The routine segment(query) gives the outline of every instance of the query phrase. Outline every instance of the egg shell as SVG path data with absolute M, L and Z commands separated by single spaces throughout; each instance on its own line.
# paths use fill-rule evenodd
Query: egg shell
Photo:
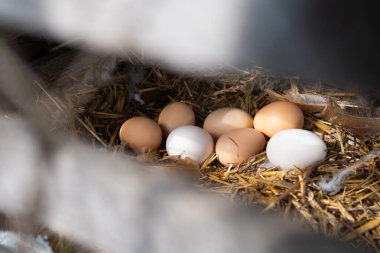
M 263 151 L 265 146 L 265 139 L 264 135 L 260 132 L 252 128 L 244 128 L 240 129 L 236 129 L 229 132 L 220 136 L 216 144 L 215 152 L 218 157 L 218 159 L 223 165 L 228 166 L 231 164 L 235 166 L 243 162 L 247 161 L 250 157 L 259 153 Z
M 206 131 L 200 127 L 187 125 L 177 128 L 170 133 L 166 141 L 166 148 L 169 156 L 181 156 L 181 158 L 189 158 L 199 163 L 203 163 L 214 151 L 214 142 L 210 134 Z
M 168 105 L 164 107 L 164 108 L 161 112 L 158 119 L 158 123 L 162 129 L 164 136 L 168 136 L 171 131 L 181 126 L 186 125 L 194 125 L 195 123 L 195 115 L 192 109 L 187 105 L 183 103 L 179 102 L 175 102 Z
M 212 137 L 216 140 L 222 135 L 235 129 L 244 128 L 253 128 L 253 120 L 252 116 L 243 110 L 236 108 L 227 107 L 229 108 L 221 108 L 214 111 L 208 115 L 204 121 L 203 128 L 212 135 Z
M 314 165 L 321 161 L 326 157 L 327 151 L 326 145 L 320 137 L 312 132 L 301 129 L 289 129 L 278 132 L 268 142 L 266 149 L 266 153 L 269 161 L 275 165 L 283 169 L 300 168 L 305 168 Z
M 303 129 L 304 121 L 304 116 L 302 110 L 296 105 L 292 103 L 284 101 L 278 101 L 267 105 L 262 108 L 255 114 L 254 121 L 254 128 L 259 131 L 265 134 L 266 136 L 271 137 L 278 132 L 282 130 L 296 128 Z
M 124 142 L 132 149 L 137 153 L 143 153 L 153 151 L 158 149 L 162 141 L 162 133 L 161 129 L 158 124 L 154 121 L 146 117 L 139 116 L 131 118 L 124 122 L 120 129 L 119 136 L 121 141 Z

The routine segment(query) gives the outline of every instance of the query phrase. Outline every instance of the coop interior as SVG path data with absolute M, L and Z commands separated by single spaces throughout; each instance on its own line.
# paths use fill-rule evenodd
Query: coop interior
M 35 101 L 51 119 L 48 130 L 51 134 L 64 133 L 97 149 L 114 154 L 121 153 L 147 166 L 189 178 L 194 187 L 209 191 L 238 205 L 251 206 L 260 206 L 262 212 L 278 216 L 284 219 L 301 221 L 313 230 L 326 236 L 347 242 L 361 248 L 380 251 L 380 172 L 380 104 L 378 98 L 339 84 L 326 83 L 319 80 L 309 80 L 270 71 L 254 66 L 244 69 L 231 68 L 227 71 L 211 70 L 205 75 L 199 76 L 167 70 L 144 60 L 144 56 L 131 54 L 127 57 L 117 58 L 79 51 L 61 43 L 43 46 L 43 56 L 28 58 L 29 65 L 38 79 L 34 84 L 38 92 Z M 199 162 L 176 155 L 169 155 L 166 146 L 166 135 L 162 139 L 158 148 L 137 152 L 119 138 L 120 129 L 124 122 L 134 117 L 142 116 L 157 122 L 164 107 L 174 102 L 180 102 L 191 108 L 195 116 L 195 125 L 202 129 L 207 115 L 221 108 L 239 108 L 253 118 L 262 108 L 277 101 L 290 102 L 302 111 L 304 122 L 301 128 L 317 136 L 326 146 L 326 154 L 322 160 L 309 166 L 283 169 L 270 162 L 265 148 L 234 164 L 223 164 L 214 150 L 207 157 Z M 54 253 L 82 252 L 88 250 L 43 227 L 36 234 L 49 235 L 48 241 Z M 8 36 L 7 41 L 15 46 L 24 41 L 18 36 Z M 2 229 L 12 229 L 6 226 L 8 217 L 2 220 Z M 307 158 L 314 154 L 304 153 L 297 155 Z M 271 140 L 264 134 L 265 146 Z M 285 144 L 285 149 L 292 149 L 292 144 Z

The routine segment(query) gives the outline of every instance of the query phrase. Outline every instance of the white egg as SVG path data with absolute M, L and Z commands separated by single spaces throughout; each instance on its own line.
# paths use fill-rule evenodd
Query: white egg
M 275 165 L 283 169 L 291 169 L 296 167 L 303 168 L 313 165 L 321 161 L 326 157 L 327 151 L 326 143 L 317 135 L 309 131 L 301 129 L 288 129 L 279 132 L 272 136 L 267 145 L 266 152 L 269 161 Z
M 214 149 L 214 143 L 213 139 L 209 133 L 203 129 L 196 126 L 187 125 L 174 129 L 169 135 L 166 142 L 166 147 L 167 151 L 170 156 L 180 156 L 183 158 L 190 158 L 198 163 L 202 163 L 213 153 Z

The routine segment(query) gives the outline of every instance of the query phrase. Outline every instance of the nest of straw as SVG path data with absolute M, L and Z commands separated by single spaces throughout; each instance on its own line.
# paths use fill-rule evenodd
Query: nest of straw
M 305 112 L 305 128 L 319 135 L 326 142 L 328 149 L 327 157 L 323 163 L 312 169 L 305 170 L 301 168 L 287 171 L 260 167 L 266 157 L 265 152 L 252 157 L 249 161 L 229 170 L 218 162 L 214 155 L 199 167 L 193 164 L 187 165 L 201 174 L 196 184 L 210 191 L 246 205 L 262 205 L 264 212 L 275 213 L 289 219 L 303 220 L 314 230 L 327 236 L 349 241 L 359 247 L 368 247 L 380 251 L 380 173 L 378 169 L 380 164 L 380 135 L 376 129 L 368 134 L 350 129 L 339 123 L 344 121 L 331 117 L 327 119 L 323 112 Z M 353 100 L 356 95 L 347 91 L 328 88 L 317 82 L 309 82 L 292 77 L 274 76 L 259 68 L 218 73 L 214 72 L 204 78 L 194 78 L 164 71 L 156 67 L 127 62 L 120 62 L 115 73 L 116 78 L 101 87 L 92 87 L 74 86 L 64 91 L 64 96 L 58 97 L 44 89 L 44 94 L 49 96 L 44 105 L 58 122 L 66 117 L 70 118 L 69 131 L 86 139 L 97 147 L 99 144 L 115 152 L 125 152 L 135 159 L 142 160 L 147 163 L 175 167 L 176 163 L 181 167 L 183 162 L 168 159 L 164 145 L 155 153 L 143 157 L 134 155 L 123 146 L 118 138 L 119 129 L 123 122 L 131 117 L 143 115 L 155 120 L 165 105 L 172 101 L 181 101 L 191 106 L 195 113 L 197 126 L 202 126 L 204 118 L 213 110 L 223 107 L 238 107 L 253 115 L 262 107 L 275 99 L 289 99 L 284 91 L 295 90 L 311 95 L 322 95 L 328 99 L 333 98 L 340 103 Z M 323 191 L 320 182 L 324 179 L 328 181 L 333 178 L 338 185 L 334 191 Z M 344 170 L 348 172 L 338 178 L 333 176 Z M 78 114 L 74 117 L 69 117 L 64 113 L 73 112 Z M 85 105 L 77 106 L 77 101 L 88 101 Z M 364 119 L 355 117 L 357 123 Z M 142 78 L 136 78 L 136 73 L 141 74 Z

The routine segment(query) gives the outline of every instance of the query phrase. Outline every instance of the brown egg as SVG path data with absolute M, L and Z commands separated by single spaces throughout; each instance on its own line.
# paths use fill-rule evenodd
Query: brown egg
M 162 110 L 159 116 L 158 123 L 162 129 L 164 136 L 168 136 L 171 131 L 181 126 L 188 125 L 195 125 L 195 115 L 192 109 L 187 105 L 183 103 L 179 102 L 175 102 L 168 105 Z
M 249 128 L 253 127 L 253 119 L 250 114 L 240 109 L 236 108 L 221 108 L 214 111 L 207 116 L 204 122 L 203 128 L 212 135 L 215 140 L 216 140 L 223 134 L 235 129 L 244 128 Z
M 246 162 L 250 157 L 259 153 L 263 151 L 265 146 L 265 139 L 264 135 L 260 132 L 252 128 L 245 128 L 241 129 L 236 129 L 227 133 L 222 135 L 217 141 L 215 151 L 219 161 L 225 166 L 234 165 L 234 166 L 243 162 Z
M 300 108 L 296 105 L 292 103 L 283 101 L 278 101 L 267 105 L 257 112 L 254 118 L 254 128 L 259 131 L 270 137 L 282 130 L 296 128 L 303 129 L 304 121 L 304 117 L 303 113 Z
M 119 136 L 121 141 L 124 142 L 132 149 L 137 153 L 144 153 L 152 151 L 158 149 L 162 141 L 162 133 L 161 129 L 158 124 L 154 121 L 146 117 L 133 117 L 124 122 L 120 129 Z

